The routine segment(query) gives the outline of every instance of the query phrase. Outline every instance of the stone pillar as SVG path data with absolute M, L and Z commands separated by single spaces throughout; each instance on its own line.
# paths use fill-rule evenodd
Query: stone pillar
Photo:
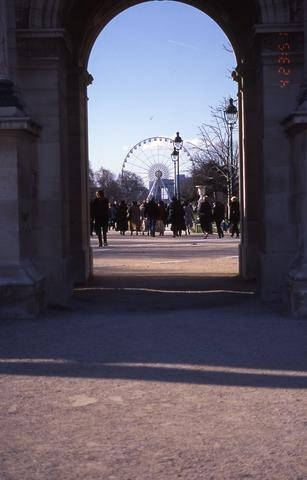
M 292 178 L 291 187 L 292 185 L 291 205 L 293 212 L 294 225 L 294 230 L 296 237 L 296 254 L 293 259 L 288 273 L 286 299 L 289 311 L 295 316 L 307 316 L 307 207 L 307 104 L 307 0 L 304 1 L 304 78 L 298 107 L 284 122 L 285 128 L 289 136 L 291 148 Z
M 93 79 L 86 69 L 76 67 L 71 69 L 69 76 L 68 113 L 68 144 L 69 180 L 70 195 L 69 199 L 70 209 L 70 263 L 74 280 L 77 284 L 85 282 L 92 274 L 92 250 L 90 246 L 89 217 L 89 205 L 90 201 L 89 192 L 89 171 L 88 148 L 88 105 L 87 88 Z M 78 195 L 74 195 L 77 190 Z
M 244 112 L 245 120 L 243 136 L 245 144 L 244 175 L 243 185 L 245 189 L 243 210 L 244 218 L 244 232 L 242 248 L 247 247 L 248 267 L 253 259 L 262 299 L 266 301 L 274 301 L 279 302 L 283 300 L 289 263 L 295 251 L 294 229 L 291 206 L 289 201 L 292 166 L 289 141 L 282 125 L 283 118 L 292 110 L 297 98 L 302 77 L 303 68 L 301 43 L 302 33 L 298 26 L 289 26 L 285 33 L 285 25 L 261 25 L 257 27 L 255 42 L 256 68 L 253 74 L 249 72 L 248 79 L 254 82 L 254 88 L 249 84 L 244 95 Z M 254 253 L 250 247 L 255 246 Z
M 92 267 L 89 230 L 88 162 L 87 127 L 87 87 L 90 77 L 85 70 L 77 65 L 64 31 L 59 29 L 19 31 L 17 35 L 17 43 L 19 59 L 17 73 L 18 85 L 26 85 L 23 94 L 24 101 L 32 115 L 43 127 L 37 143 L 38 153 L 38 193 L 37 216 L 37 243 L 35 262 L 46 278 L 46 292 L 48 305 L 65 303 L 71 294 L 73 285 L 82 283 L 90 277 Z
M 0 0 L 0 232 L 0 318 L 17 317 L 27 317 L 35 315 L 45 307 L 45 294 L 43 277 L 39 272 L 33 262 L 35 247 L 35 211 L 37 170 L 36 140 L 40 133 L 40 129 L 24 112 L 21 104 L 14 91 L 14 85 L 11 79 L 10 74 L 8 51 L 8 25 L 13 24 L 12 9 L 13 5 L 5 0 Z
M 259 278 L 259 246 L 260 240 L 259 236 L 260 232 L 259 223 L 259 201 L 261 195 L 259 189 L 259 182 L 261 151 L 260 110 L 259 112 L 260 104 L 259 99 L 261 95 L 257 81 L 259 76 L 255 72 L 257 68 L 252 55 L 243 62 L 233 74 L 234 80 L 238 81 L 239 119 L 240 177 L 240 203 L 241 211 L 240 232 L 241 240 L 239 248 L 239 271 L 241 276 L 247 280 L 254 280 Z
M 9 22 L 7 11 L 7 0 L 0 0 L 0 107 L 9 107 L 13 106 L 17 108 L 22 110 L 21 104 L 14 91 L 14 85 L 10 77 L 8 57 L 8 31 L 7 27 Z M 5 111 L 5 115 L 7 115 L 7 111 Z
M 307 204 L 307 160 L 306 156 L 307 148 L 307 110 L 300 112 L 295 112 L 292 116 L 288 118 L 285 124 L 290 137 L 293 163 L 293 184 L 292 200 L 294 217 L 296 217 L 296 223 L 293 225 L 297 243 L 297 250 L 290 267 L 287 280 L 287 301 L 289 311 L 296 316 L 307 316 L 307 224 L 306 220 Z
M 39 131 L 38 127 L 28 118 L 24 117 L 3 116 L 0 109 L 0 242 L 0 318 L 17 317 L 27 317 L 35 315 L 45 307 L 44 285 L 43 278 L 39 273 L 32 261 L 35 249 L 35 237 L 34 233 L 35 225 L 34 207 L 36 192 L 36 185 L 35 164 L 36 160 L 35 149 L 35 141 Z
M 6 0 L 0 0 L 0 81 L 4 81 L 9 80 L 8 57 L 7 31 L 7 21 L 6 4 Z

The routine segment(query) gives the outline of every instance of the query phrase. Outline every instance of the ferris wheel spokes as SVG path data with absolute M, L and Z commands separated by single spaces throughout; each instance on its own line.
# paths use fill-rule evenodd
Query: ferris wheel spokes
M 167 200 L 171 199 L 174 193 L 174 165 L 171 156 L 173 149 L 173 140 L 168 137 L 150 137 L 140 142 L 130 149 L 124 160 L 122 168 L 122 175 L 124 179 L 124 173 L 129 171 L 139 176 L 142 180 L 149 192 L 148 197 L 154 196 L 158 199 L 161 198 Z M 187 149 L 183 146 L 180 157 L 180 172 L 183 177 L 190 177 L 193 165 L 192 159 Z
M 171 194 L 168 187 L 165 184 L 162 177 L 162 172 L 159 170 L 157 170 L 156 175 L 156 177 L 150 189 L 149 193 L 147 197 L 147 201 L 148 201 L 153 198 L 157 201 L 166 200 L 171 200 Z

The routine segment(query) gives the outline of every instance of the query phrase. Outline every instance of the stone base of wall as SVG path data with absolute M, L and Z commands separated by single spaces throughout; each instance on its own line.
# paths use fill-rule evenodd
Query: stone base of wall
M 31 263 L 27 262 L 17 266 L 7 265 L 9 266 L 1 266 L 0 289 L 0 319 L 23 318 L 32 318 L 36 316 L 40 313 L 45 310 L 46 306 L 45 293 L 45 284 L 44 280 Z
M 297 317 L 307 317 L 307 265 L 302 265 L 299 271 L 290 273 L 287 278 L 287 296 L 286 300 L 289 313 Z
M 261 297 L 264 302 L 275 303 L 282 305 L 285 304 L 286 289 L 287 277 L 291 258 L 290 254 L 284 252 L 282 253 L 274 253 L 260 253 L 259 257 L 261 274 L 260 283 L 261 293 Z
M 240 276 L 246 280 L 255 280 L 259 275 L 259 270 L 258 251 L 256 245 L 248 245 L 243 241 L 239 246 L 239 268 Z

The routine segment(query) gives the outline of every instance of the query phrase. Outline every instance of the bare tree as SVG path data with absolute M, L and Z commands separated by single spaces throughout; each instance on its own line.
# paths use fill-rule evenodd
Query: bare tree
M 135 200 L 142 200 L 147 197 L 148 190 L 144 185 L 143 181 L 139 176 L 132 172 L 127 171 L 123 174 L 121 174 L 116 178 L 114 174 L 109 170 L 102 167 L 97 172 L 93 171 L 90 167 L 89 172 L 89 182 L 92 189 L 92 195 L 98 189 L 104 190 L 105 196 L 112 202 L 116 200 L 117 201 L 124 199 L 128 202 Z
M 107 191 L 109 186 L 115 178 L 114 174 L 109 170 L 102 167 L 97 171 L 94 173 L 96 184 L 102 189 L 106 192 Z
M 192 153 L 193 161 L 195 166 L 193 174 L 194 178 L 199 184 L 208 185 L 216 192 L 219 191 L 227 192 L 228 202 L 230 195 L 238 193 L 238 176 L 239 172 L 238 151 L 238 145 L 237 141 L 231 142 L 231 136 L 235 129 L 235 125 L 233 125 L 233 132 L 231 131 L 224 114 L 226 107 L 226 99 L 225 99 L 217 108 L 210 107 L 212 122 L 211 124 L 204 123 L 199 128 L 199 133 L 200 143 L 197 145 L 190 143 L 189 148 Z
M 98 171 L 94 173 L 95 181 L 96 185 L 105 192 L 105 195 L 110 201 L 119 200 L 122 196 L 120 183 L 115 179 L 115 175 L 110 171 L 101 167 Z
M 123 198 L 129 203 L 135 200 L 140 201 L 144 200 L 148 194 L 148 189 L 144 185 L 142 178 L 133 172 L 129 171 L 125 171 L 117 178 L 121 183 L 121 189 Z

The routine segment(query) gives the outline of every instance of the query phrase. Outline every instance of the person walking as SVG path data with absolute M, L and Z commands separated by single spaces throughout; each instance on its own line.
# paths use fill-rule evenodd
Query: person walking
M 192 229 L 193 225 L 193 220 L 194 218 L 192 205 L 187 202 L 184 205 L 184 217 L 186 229 L 186 235 L 190 234 L 191 233 L 190 230 Z
M 213 218 L 215 222 L 219 238 L 220 238 L 224 237 L 224 233 L 221 224 L 225 217 L 225 208 L 223 204 L 219 201 L 216 201 L 213 208 Z
M 231 233 L 231 238 L 232 236 L 233 238 L 236 233 L 236 238 L 239 238 L 239 225 L 238 227 L 240 220 L 240 208 L 238 200 L 236 196 L 232 196 L 234 197 L 231 197 L 229 213 L 229 217 Z
M 173 198 L 172 196 L 172 202 L 169 204 L 168 209 L 168 220 L 167 220 L 171 225 L 171 229 L 173 233 L 173 237 L 176 237 L 181 236 L 181 232 L 183 228 L 184 222 L 184 213 L 183 208 L 179 200 L 174 196 Z
M 141 229 L 141 221 L 140 217 L 141 215 L 140 211 L 140 207 L 137 202 L 138 201 L 133 201 L 132 205 L 129 207 L 128 212 L 128 216 L 130 228 L 131 236 L 133 235 L 133 231 L 136 231 L 137 236 Z
M 110 229 L 116 230 L 116 223 L 118 208 L 117 202 L 115 200 L 112 205 L 111 203 L 110 211 L 109 228 Z
M 95 229 L 98 239 L 99 243 L 99 247 L 102 247 L 102 239 L 104 246 L 107 246 L 107 235 L 109 220 L 109 201 L 104 195 L 104 191 L 100 190 L 96 192 L 96 197 L 93 201 L 92 208 L 92 213 L 95 224 Z
M 165 203 L 161 200 L 158 204 L 159 211 L 159 215 L 157 219 L 156 226 L 156 230 L 159 234 L 160 236 L 164 236 L 165 226 L 167 218 L 167 211 Z
M 156 226 L 156 222 L 159 216 L 159 209 L 157 204 L 154 199 L 153 197 L 148 203 L 145 212 L 145 216 L 147 217 L 150 235 L 154 237 L 155 236 Z
M 212 210 L 209 200 L 209 196 L 205 195 L 202 200 L 199 206 L 198 215 L 199 213 L 199 219 L 202 231 L 204 235 L 204 238 L 208 238 L 208 234 L 212 234 L 212 223 L 213 219 Z
M 145 231 L 149 236 L 148 222 L 147 219 L 145 215 L 147 208 L 147 203 L 145 200 L 141 203 L 140 208 L 140 213 L 141 227 L 142 235 L 145 235 Z
M 126 203 L 123 199 L 120 203 L 117 213 L 117 223 L 116 221 L 117 226 L 117 230 L 119 230 L 121 235 L 125 235 L 125 233 L 128 229 L 128 208 Z

